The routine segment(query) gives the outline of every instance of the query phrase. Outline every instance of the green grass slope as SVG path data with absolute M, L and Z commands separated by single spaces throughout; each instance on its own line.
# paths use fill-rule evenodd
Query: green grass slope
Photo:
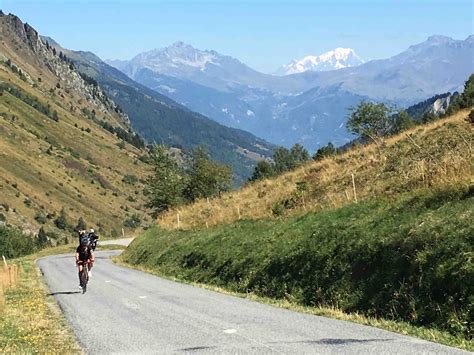
M 244 220 L 206 230 L 194 231 L 167 231 L 155 228 L 135 240 L 122 256 L 123 260 L 131 264 L 153 269 L 161 274 L 191 281 L 219 286 L 234 291 L 287 300 L 303 305 L 335 307 L 346 312 L 356 312 L 442 330 L 466 339 L 472 339 L 471 325 L 474 300 L 474 268 L 472 264 L 474 237 L 474 189 L 463 186 L 455 188 L 399 196 L 396 200 L 378 199 L 283 220 Z

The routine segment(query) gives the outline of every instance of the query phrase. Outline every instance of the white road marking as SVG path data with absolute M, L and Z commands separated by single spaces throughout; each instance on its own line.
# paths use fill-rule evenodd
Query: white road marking
M 237 330 L 235 329 L 227 329 L 223 331 L 224 333 L 228 334 L 232 334 L 237 332 Z
M 139 296 L 140 299 L 144 299 L 148 297 L 146 296 Z
M 111 281 L 110 280 L 106 280 L 105 283 L 110 283 Z

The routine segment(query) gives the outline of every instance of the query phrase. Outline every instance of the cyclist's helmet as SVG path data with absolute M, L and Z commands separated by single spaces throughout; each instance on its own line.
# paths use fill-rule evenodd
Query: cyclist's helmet
M 90 244 L 90 240 L 84 233 L 82 236 L 81 234 L 80 241 L 80 245 L 83 246 L 88 246 Z
M 95 232 L 94 229 L 91 228 L 90 231 L 90 233 L 94 233 Z

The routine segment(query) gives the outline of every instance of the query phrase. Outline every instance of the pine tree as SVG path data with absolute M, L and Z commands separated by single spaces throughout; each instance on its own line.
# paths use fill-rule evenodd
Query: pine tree
M 58 217 L 54 220 L 54 223 L 58 229 L 66 230 L 68 228 L 68 224 L 64 208 L 62 208 Z
M 86 223 L 82 217 L 79 217 L 77 224 L 75 228 L 76 231 L 82 230 L 86 230 L 87 228 L 87 227 Z
M 44 248 L 48 243 L 48 239 L 46 233 L 43 228 L 42 226 L 39 230 L 36 243 L 39 248 Z

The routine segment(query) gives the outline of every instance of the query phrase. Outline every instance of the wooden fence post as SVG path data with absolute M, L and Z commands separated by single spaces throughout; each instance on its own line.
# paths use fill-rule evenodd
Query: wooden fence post
M 180 227 L 180 216 L 178 212 L 177 214 L 177 223 L 179 229 Z
M 354 199 L 356 203 L 358 203 L 355 184 L 354 174 L 351 174 L 352 178 L 353 191 L 354 195 Z
M 0 281 L 0 311 L 2 311 L 5 305 L 5 301 L 3 287 L 2 283 Z

